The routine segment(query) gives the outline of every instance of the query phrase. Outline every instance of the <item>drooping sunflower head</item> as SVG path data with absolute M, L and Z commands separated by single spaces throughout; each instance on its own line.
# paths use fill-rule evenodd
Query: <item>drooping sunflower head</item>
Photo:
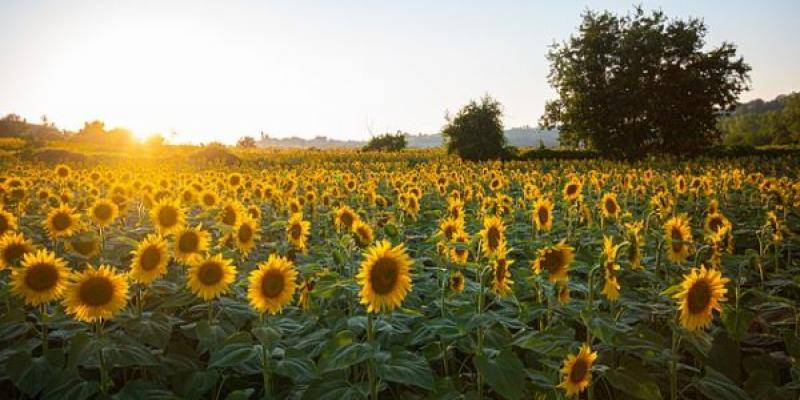
M 359 247 L 364 248 L 368 247 L 373 243 L 374 239 L 374 234 L 371 226 L 366 222 L 359 220 L 354 223 L 353 228 L 353 232 L 356 243 Z
M 243 214 L 235 228 L 234 227 L 235 244 L 237 248 L 243 255 L 247 255 L 251 252 L 260 236 L 258 224 L 253 219 Z
M 720 303 L 726 300 L 725 295 L 727 291 L 725 285 L 729 282 L 729 278 L 723 278 L 720 271 L 715 269 L 706 269 L 703 265 L 700 269 L 694 268 L 688 274 L 684 275 L 684 279 L 681 285 L 681 291 L 673 295 L 679 304 L 680 318 L 682 326 L 691 331 L 708 327 L 711 323 L 713 318 L 712 310 L 722 311 Z
M 55 254 L 47 250 L 41 250 L 25 254 L 22 263 L 22 268 L 13 270 L 11 278 L 11 291 L 24 299 L 26 304 L 35 306 L 60 299 L 66 287 L 66 283 L 69 278 L 70 272 L 67 267 L 67 262 L 60 258 L 57 258 Z
M 216 298 L 228 291 L 236 276 L 236 270 L 229 259 L 224 259 L 220 253 L 210 257 L 200 258 L 196 258 L 194 264 L 190 266 L 187 272 L 187 285 L 192 293 L 206 301 Z
M 592 366 L 597 357 L 597 353 L 591 351 L 589 344 L 583 344 L 580 349 L 578 355 L 570 354 L 565 360 L 561 372 L 563 376 L 563 381 L 557 386 L 563 389 L 568 397 L 576 396 L 585 390 L 591 382 L 591 372 Z
M 603 197 L 601 201 L 601 212 L 604 218 L 610 220 L 614 220 L 619 216 L 620 212 L 620 208 L 617 202 L 615 193 L 606 193 Z
M 113 202 L 106 199 L 99 199 L 89 208 L 89 217 L 99 226 L 107 226 L 114 222 L 119 214 L 119 207 Z
M 62 302 L 67 313 L 72 315 L 75 319 L 89 323 L 99 320 L 106 320 L 111 318 L 125 307 L 128 299 L 129 285 L 125 275 L 115 272 L 111 266 L 103 265 L 97 268 L 89 266 L 81 272 L 74 275 L 72 282 L 68 285 Z
M 359 219 L 358 215 L 350 207 L 343 205 L 335 210 L 334 217 L 334 223 L 336 227 L 337 231 L 341 232 L 342 230 L 346 231 L 350 231 L 355 221 Z
M 208 249 L 210 241 L 210 234 L 200 226 L 192 228 L 187 227 L 180 230 L 175 234 L 175 239 L 174 254 L 176 259 L 185 264 L 190 264 L 193 258 L 202 254 Z
M 684 214 L 671 217 L 664 225 L 665 242 L 667 246 L 667 254 L 669 259 L 674 262 L 679 263 L 687 259 L 689 255 L 689 245 L 692 240 L 691 230 L 688 217 Z
M 17 221 L 13 214 L 5 210 L 0 205 L 0 236 L 6 235 L 5 233 L 13 231 L 17 229 Z
M 185 213 L 178 202 L 169 198 L 165 198 L 158 201 L 151 210 L 150 215 L 153 223 L 161 235 L 167 235 L 178 231 L 185 225 Z
M 0 238 L 0 270 L 7 268 L 12 268 L 20 266 L 25 255 L 34 251 L 33 243 L 25 237 L 22 233 L 8 232 Z
M 300 251 L 305 251 L 307 248 L 307 243 L 310 232 L 310 222 L 303 219 L 303 214 L 299 213 L 290 215 L 286 228 L 287 238 L 294 248 Z
M 550 231 L 552 227 L 552 217 L 553 203 L 549 198 L 541 197 L 534 202 L 533 209 L 533 220 L 536 226 L 537 231 L 541 232 L 544 231 Z
M 539 249 L 537 259 L 533 262 L 534 272 L 537 274 L 547 270 L 549 282 L 566 281 L 569 266 L 574 258 L 574 249 L 562 241 L 562 242 L 550 247 Z
M 151 234 L 144 239 L 132 253 L 133 257 L 131 263 L 130 277 L 135 281 L 144 284 L 149 284 L 159 277 L 166 273 L 169 260 L 169 255 L 166 241 L 159 235 Z
M 278 314 L 281 310 L 291 302 L 297 287 L 297 272 L 292 262 L 284 257 L 273 254 L 250 273 L 249 279 L 248 298 L 252 307 L 262 313 Z
M 78 227 L 79 223 L 79 216 L 76 214 L 75 209 L 69 206 L 65 203 L 61 203 L 59 207 L 55 208 L 49 212 L 45 222 L 45 226 L 50 236 L 54 238 L 61 237 L 66 237 L 72 235 Z
M 407 254 L 403 244 L 393 247 L 389 242 L 384 240 L 375 244 L 366 250 L 360 270 L 356 278 L 361 288 L 361 303 L 367 306 L 368 312 L 392 311 L 400 305 L 412 286 L 410 268 L 413 262 Z
M 496 216 L 490 216 L 483 219 L 483 228 L 480 232 L 482 243 L 483 253 L 487 256 L 494 255 L 505 241 L 505 225 L 502 219 Z

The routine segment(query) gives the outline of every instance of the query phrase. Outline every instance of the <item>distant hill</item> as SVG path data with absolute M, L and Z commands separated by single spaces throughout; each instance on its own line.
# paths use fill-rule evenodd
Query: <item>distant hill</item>
M 767 101 L 757 99 L 738 105 L 736 109 L 731 115 L 720 118 L 717 125 L 722 133 L 723 142 L 728 145 L 778 145 L 800 143 L 800 93 L 792 93 L 787 95 L 781 95 L 772 100 Z
M 297 137 L 281 138 L 272 138 L 267 135 L 262 135 L 261 139 L 256 142 L 259 147 L 283 148 L 315 148 L 320 149 L 343 148 L 359 148 L 365 145 L 367 141 L 345 141 L 319 136 L 312 139 L 305 139 Z M 547 147 L 558 147 L 558 133 L 554 130 L 544 130 L 534 127 L 525 126 L 508 129 L 504 132 L 509 145 L 520 147 L 538 147 L 541 141 Z M 409 148 L 431 148 L 443 146 L 442 136 L 438 133 L 433 134 L 410 134 L 406 135 Z

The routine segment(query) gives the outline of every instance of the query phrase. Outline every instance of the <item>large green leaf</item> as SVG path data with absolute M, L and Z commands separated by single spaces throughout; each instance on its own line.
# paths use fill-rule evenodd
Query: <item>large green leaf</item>
M 393 349 L 388 358 L 379 360 L 377 364 L 377 372 L 378 376 L 387 381 L 416 386 L 428 390 L 433 390 L 435 384 L 434 379 L 434 373 L 425 359 L 415 354 L 408 351 L 402 351 L 398 349 Z
M 491 359 L 484 355 L 477 355 L 472 359 L 479 372 L 483 374 L 489 386 L 497 393 L 510 400 L 520 399 L 524 394 L 523 390 L 525 378 L 524 366 L 517 356 L 509 350 L 505 350 L 499 353 L 497 357 Z
M 253 359 L 259 355 L 260 351 L 253 345 L 245 343 L 233 343 L 226 346 L 219 350 L 212 353 L 209 363 L 209 368 L 214 368 L 235 367 L 243 364 Z
M 604 376 L 612 386 L 621 391 L 638 399 L 645 400 L 656 400 L 662 398 L 658 384 L 652 379 L 643 373 L 643 371 L 623 368 L 616 369 L 607 371 Z
M 704 377 L 695 380 L 694 384 L 703 395 L 712 400 L 751 400 L 750 396 L 733 382 L 724 375 L 709 367 L 706 367 L 706 373 Z
M 46 384 L 55 372 L 55 368 L 51 364 L 46 357 L 42 356 L 38 357 L 32 357 L 28 352 L 20 351 L 10 356 L 8 360 L 6 368 L 8 376 L 18 389 L 30 397 L 34 397 L 43 390 Z
M 324 372 L 333 371 L 343 369 L 363 362 L 371 358 L 374 354 L 373 348 L 367 344 L 361 343 L 352 343 L 337 348 L 331 355 L 322 359 L 320 365 Z

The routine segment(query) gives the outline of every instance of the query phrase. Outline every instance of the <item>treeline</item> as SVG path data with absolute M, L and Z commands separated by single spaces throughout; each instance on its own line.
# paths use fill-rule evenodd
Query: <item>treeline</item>
M 767 145 L 779 145 L 800 143 L 800 93 L 794 93 L 787 95 L 782 95 L 770 101 L 765 101 L 758 99 L 739 105 L 732 115 L 721 118 L 718 124 L 724 143 L 729 146 L 740 145 L 750 145 L 754 146 Z
M 127 129 L 118 127 L 108 128 L 103 121 L 96 120 L 84 123 L 83 127 L 77 131 L 71 131 L 59 128 L 44 115 L 38 123 L 30 122 L 16 114 L 8 114 L 0 120 L 0 138 L 20 138 L 30 145 L 36 146 L 49 141 L 68 141 L 93 144 L 112 147 L 122 147 L 139 144 L 132 132 Z M 159 145 L 165 143 L 165 138 L 159 134 L 154 134 L 143 144 L 152 145 Z

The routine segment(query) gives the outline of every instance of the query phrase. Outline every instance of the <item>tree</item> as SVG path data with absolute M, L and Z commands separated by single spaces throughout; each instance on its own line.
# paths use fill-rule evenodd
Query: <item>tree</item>
M 503 131 L 502 116 L 502 105 L 487 94 L 480 99 L 480 103 L 472 100 L 459 111 L 454 118 L 446 117 L 448 124 L 442 129 L 442 134 L 445 139 L 448 152 L 458 154 L 461 158 L 469 160 L 476 160 L 497 159 L 505 156 L 509 153 L 505 147 L 506 142 Z
M 240 148 L 255 148 L 257 147 L 256 142 L 254 138 L 250 136 L 247 136 L 240 138 L 237 142 L 236 146 Z
M 707 28 L 701 19 L 670 20 L 659 10 L 647 15 L 641 7 L 636 7 L 632 15 L 618 16 L 607 11 L 600 13 L 586 11 L 578 35 L 559 45 L 554 45 L 547 56 L 551 64 L 549 82 L 558 92 L 559 99 L 547 102 L 540 124 L 544 128 L 559 128 L 561 144 L 594 148 L 604 153 L 633 158 L 652 152 L 683 154 L 700 150 L 718 141 L 721 136 L 716 124 L 718 116 L 732 111 L 741 92 L 748 89 L 750 67 L 736 53 L 736 46 L 727 42 L 703 52 Z
M 406 148 L 407 144 L 407 140 L 406 138 L 407 134 L 400 131 L 398 131 L 394 134 L 386 133 L 382 135 L 371 137 L 367 145 L 362 148 L 363 151 L 387 151 L 389 152 L 400 151 Z

